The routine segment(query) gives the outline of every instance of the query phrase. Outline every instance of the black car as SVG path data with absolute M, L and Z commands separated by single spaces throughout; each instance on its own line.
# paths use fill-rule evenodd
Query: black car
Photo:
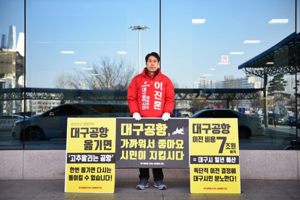
M 113 103 L 91 102 L 82 102 L 78 103 L 68 103 L 60 105 L 43 113 L 39 115 L 35 115 L 30 118 L 25 118 L 25 140 L 37 140 L 57 138 L 62 138 L 66 137 L 67 118 L 71 117 L 74 118 L 86 118 L 101 117 L 99 118 L 108 117 L 130 117 L 129 109 L 127 104 L 119 103 Z M 23 140 L 22 135 L 24 124 L 23 126 L 24 120 L 20 120 L 15 122 L 12 131 L 12 135 L 13 139 L 18 140 Z
M 294 126 L 296 125 L 296 117 L 294 116 L 285 116 L 281 118 L 280 117 L 277 121 L 277 124 L 283 125 L 287 125 Z

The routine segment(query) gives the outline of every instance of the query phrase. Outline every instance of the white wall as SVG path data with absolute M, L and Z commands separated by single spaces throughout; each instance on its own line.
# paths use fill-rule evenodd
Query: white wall
M 65 169 L 65 150 L 0 150 L 0 180 L 28 180 L 35 179 L 33 180 L 46 179 L 64 179 Z M 300 180 L 299 172 L 300 168 L 300 158 L 299 160 L 300 151 L 285 150 L 240 150 L 240 165 L 241 179 L 253 179 L 286 180 Z M 164 169 L 164 174 L 166 179 L 171 178 L 189 178 L 189 169 Z M 138 177 L 138 169 L 116 169 L 116 179 L 121 178 L 129 178 Z

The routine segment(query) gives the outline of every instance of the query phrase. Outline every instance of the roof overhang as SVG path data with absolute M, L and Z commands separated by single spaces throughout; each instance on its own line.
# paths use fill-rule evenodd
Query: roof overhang
M 296 34 L 292 33 L 281 41 L 272 47 L 239 66 L 238 69 L 242 69 L 247 75 L 254 75 L 260 77 L 264 77 L 264 75 L 268 75 L 273 76 L 277 74 L 294 74 L 296 70 L 295 65 L 296 60 L 295 57 L 295 37 L 297 44 L 297 72 L 300 72 L 299 66 L 300 56 L 299 57 L 300 51 L 300 33 Z
M 25 98 L 29 100 L 67 100 L 90 101 L 127 101 L 127 90 L 87 90 L 75 89 L 43 88 L 13 88 L 9 89 L 2 89 L 0 92 L 0 101 L 23 100 Z M 230 100 L 253 99 L 259 97 L 264 88 L 254 89 L 237 89 L 239 88 L 229 89 L 224 88 L 222 89 L 200 89 L 202 88 L 195 89 L 179 88 L 175 88 L 175 100 L 191 100 L 195 99 L 212 100 Z

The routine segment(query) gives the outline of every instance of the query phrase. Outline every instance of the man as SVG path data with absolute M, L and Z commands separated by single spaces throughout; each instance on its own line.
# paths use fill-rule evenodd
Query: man
M 160 58 L 158 54 L 154 52 L 152 52 L 145 57 L 146 65 L 142 73 L 134 77 L 131 82 L 128 89 L 127 99 L 131 115 L 133 115 L 133 118 L 138 121 L 143 117 L 149 117 L 158 118 L 162 117 L 162 120 L 167 121 L 172 113 L 174 105 L 174 87 L 172 83 L 168 77 L 162 74 L 158 66 L 159 66 Z M 155 187 L 161 190 L 166 190 L 167 186 L 163 182 L 163 173 L 162 168 L 153 168 L 154 186 Z M 149 186 L 148 182 L 149 176 L 149 168 L 139 168 L 140 173 L 139 177 L 140 181 L 135 189 L 142 190 Z

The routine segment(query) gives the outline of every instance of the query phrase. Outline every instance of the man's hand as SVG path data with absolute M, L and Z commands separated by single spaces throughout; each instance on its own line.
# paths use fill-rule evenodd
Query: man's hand
M 169 121 L 167 120 L 171 118 L 169 113 L 164 113 L 162 116 L 162 120 L 165 121 Z
M 134 119 L 138 121 L 141 120 L 141 117 L 139 113 L 134 113 L 133 116 Z

